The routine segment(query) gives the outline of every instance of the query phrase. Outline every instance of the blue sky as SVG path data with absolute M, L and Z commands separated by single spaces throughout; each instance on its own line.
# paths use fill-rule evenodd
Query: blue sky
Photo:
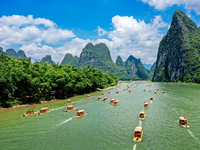
M 143 63 L 149 64 L 153 64 L 156 60 L 159 43 L 168 30 L 173 14 L 176 9 L 180 9 L 184 12 L 200 27 L 200 4 L 199 0 L 173 0 L 169 1 L 163 0 L 98 0 L 47 0 L 0 0 L 1 7 L 0 16 L 0 46 L 3 47 L 4 51 L 8 48 L 13 48 L 17 51 L 20 49 L 24 50 L 27 56 L 39 60 L 46 55 L 50 54 L 55 62 L 61 62 L 67 52 L 78 56 L 87 43 L 92 42 L 93 44 L 104 43 L 109 47 L 113 61 L 115 62 L 117 56 L 120 55 L 124 61 L 131 55 L 137 58 L 140 58 Z

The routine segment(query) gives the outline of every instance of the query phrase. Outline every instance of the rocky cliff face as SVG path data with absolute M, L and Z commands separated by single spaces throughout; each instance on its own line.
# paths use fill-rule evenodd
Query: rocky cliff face
M 46 62 L 52 65 L 54 62 L 52 60 L 51 55 L 46 55 L 46 56 L 42 58 L 41 63 L 42 64 L 46 63 Z
M 131 55 L 130 55 L 126 61 L 125 62 L 125 66 L 128 74 L 131 75 L 136 75 L 139 77 L 137 78 L 144 79 L 145 79 L 145 80 L 150 78 L 149 74 L 148 73 L 148 72 L 141 62 L 140 59 L 137 59 Z
M 79 59 L 76 55 L 74 58 L 71 54 L 67 53 L 61 63 L 63 65 L 67 64 L 70 65 L 74 65 L 75 68 L 78 68 L 78 66 Z
M 199 77 L 194 77 L 193 75 L 197 74 L 200 70 L 199 66 L 200 64 L 199 58 L 200 46 L 200 30 L 193 21 L 189 18 L 187 16 L 185 13 L 179 10 L 176 10 L 173 15 L 172 21 L 169 30 L 160 43 L 157 58 L 155 72 L 152 80 L 155 81 L 167 81 L 165 82 L 172 81 L 181 81 L 200 82 L 200 81 Z

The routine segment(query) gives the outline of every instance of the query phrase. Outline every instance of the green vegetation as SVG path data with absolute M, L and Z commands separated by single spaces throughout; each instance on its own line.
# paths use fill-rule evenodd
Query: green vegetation
M 190 82 L 187 83 L 179 81 L 177 82 L 162 82 L 162 84 L 166 84 L 177 85 L 200 85 L 198 83 L 194 83 Z
M 73 57 L 71 54 L 67 53 L 61 63 L 63 65 L 67 65 L 65 64 L 70 65 L 74 65 L 75 68 L 79 68 L 78 67 L 79 58 L 77 56 Z
M 183 12 L 177 9 L 174 13 L 169 31 L 167 33 L 160 43 L 159 48 L 156 67 L 155 72 L 153 77 L 153 81 L 168 82 L 185 82 L 200 83 L 200 28 L 198 28 L 194 22 Z
M 51 56 L 52 55 L 46 55 L 46 56 L 42 58 L 41 63 L 41 64 L 48 63 L 52 65 L 56 62 L 52 61 Z
M 114 74 L 108 73 L 103 72 L 98 69 L 87 66 L 77 69 L 73 66 L 65 65 L 59 65 L 54 63 L 51 65 L 47 63 L 41 64 L 38 62 L 31 64 L 31 58 L 18 58 L 16 59 L 9 56 L 5 56 L 5 53 L 1 53 L 0 56 L 0 100 L 1 98 L 0 105 L 4 107 L 8 107 L 15 104 L 32 103 L 39 102 L 42 100 L 50 100 L 56 98 L 65 98 L 71 96 L 75 94 L 81 94 L 88 93 L 94 91 L 98 88 L 105 88 L 109 86 L 117 85 L 118 79 Z
M 88 43 L 82 51 L 80 55 L 79 64 L 78 66 L 80 67 L 84 67 L 86 65 L 92 66 L 101 70 L 104 72 L 109 72 L 114 74 L 119 77 L 120 80 L 145 80 L 150 78 L 147 71 L 144 67 L 140 60 L 135 58 L 132 56 L 129 57 L 126 62 L 123 62 L 120 56 L 117 57 L 116 64 L 112 61 L 111 57 L 110 52 L 107 46 L 103 43 L 98 44 L 94 45 L 92 43 Z

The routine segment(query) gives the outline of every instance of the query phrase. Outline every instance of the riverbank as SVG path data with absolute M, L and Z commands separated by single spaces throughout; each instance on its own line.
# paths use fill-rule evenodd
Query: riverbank
M 181 82 L 160 82 L 163 84 L 176 85 L 200 85 L 200 84 L 196 83 L 188 82 L 189 83 Z
M 21 105 L 15 105 L 11 107 L 7 108 L 2 108 L 4 107 L 0 108 L 0 112 L 2 112 L 15 109 L 26 107 L 32 106 L 36 106 L 42 104 L 54 102 L 61 100 L 59 99 L 54 99 L 56 100 L 45 101 L 41 101 L 38 103 L 25 104 Z M 97 91 L 95 92 L 101 91 L 110 90 L 108 89 L 117 88 L 119 87 L 119 84 L 115 86 L 110 86 L 104 89 L 97 89 Z M 78 96 L 76 95 L 72 96 L 74 97 L 70 97 L 72 98 Z

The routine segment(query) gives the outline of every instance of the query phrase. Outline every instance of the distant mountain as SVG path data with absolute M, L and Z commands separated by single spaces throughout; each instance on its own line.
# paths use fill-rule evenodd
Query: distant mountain
M 152 66 L 151 64 L 144 64 L 146 63 L 143 64 L 145 68 L 146 68 L 149 72 Z
M 10 48 L 11 49 L 7 49 L 5 53 L 5 56 L 11 56 L 11 58 L 17 58 L 17 54 L 15 50 Z
M 114 64 L 111 58 L 110 52 L 108 48 L 105 44 L 102 43 L 94 45 L 92 43 L 88 43 L 82 51 L 80 55 L 79 63 L 79 67 L 83 67 L 87 65 L 93 66 L 94 68 L 98 68 L 104 71 L 109 71 L 110 69 L 109 63 L 114 65 Z
M 46 55 L 46 56 L 42 58 L 41 63 L 42 64 L 46 63 L 47 61 L 47 63 L 52 65 L 54 62 L 52 60 L 51 55 Z
M 16 54 L 17 54 L 17 58 L 21 57 L 22 58 L 27 58 L 27 57 L 24 52 L 23 50 L 19 50 Z
M 67 64 L 70 65 L 74 65 L 75 68 L 78 68 L 79 59 L 76 55 L 74 58 L 71 54 L 67 53 L 61 63 L 63 65 Z
M 125 64 L 120 56 L 118 56 L 116 60 L 116 65 L 120 67 L 123 67 Z
M 0 48 L 0 54 L 4 53 L 3 52 L 3 48 L 1 46 Z
M 113 73 L 118 76 L 121 80 L 145 80 L 150 78 L 147 71 L 141 62 L 140 59 L 137 59 L 132 56 L 129 57 L 126 62 L 123 62 L 120 56 L 118 56 L 116 60 L 116 64 L 112 61 L 111 57 L 110 52 L 107 46 L 103 43 L 98 44 L 94 45 L 92 43 L 88 43 L 82 51 L 80 55 L 79 63 L 79 67 L 83 67 L 87 65 L 92 66 L 95 68 L 101 69 L 102 71 L 107 72 Z
M 142 79 L 146 79 L 144 80 L 149 79 L 150 79 L 150 77 L 147 70 L 146 69 L 141 62 L 140 59 L 137 59 L 131 55 L 130 55 L 126 61 L 125 62 L 125 66 L 128 74 L 131 75 L 135 75 L 139 78 Z
M 11 49 L 7 49 L 5 53 L 5 56 L 11 56 L 11 58 L 17 58 L 22 57 L 23 58 L 27 58 L 27 57 L 24 52 L 23 50 L 19 50 L 17 53 L 14 49 L 10 48 Z M 3 48 L 1 47 L 0 46 L 0 51 L 2 50 L 2 52 L 1 51 L 0 53 L 4 53 L 3 52 Z
M 152 78 L 155 70 L 156 65 L 156 61 L 152 66 L 149 72 L 150 77 Z
M 167 33 L 160 42 L 157 57 L 155 72 L 152 80 L 155 81 L 160 81 L 171 82 L 176 81 L 189 82 L 193 82 L 200 83 L 200 75 L 199 77 L 200 71 L 200 29 L 196 25 L 185 13 L 180 10 L 176 10 L 173 15 L 172 21 L 169 29 Z

